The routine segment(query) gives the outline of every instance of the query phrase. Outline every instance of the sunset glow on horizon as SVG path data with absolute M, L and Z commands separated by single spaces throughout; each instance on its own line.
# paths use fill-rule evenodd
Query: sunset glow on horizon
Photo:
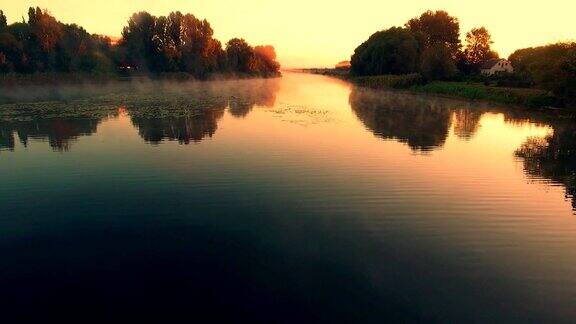
M 355 48 L 376 31 L 402 25 L 408 20 L 427 10 L 445 10 L 460 20 L 461 38 L 473 27 L 485 26 L 491 32 L 494 43 L 493 47 L 502 57 L 506 57 L 516 49 L 576 39 L 576 23 L 573 19 L 573 14 L 576 10 L 576 3 L 568 0 L 551 0 L 546 2 L 506 1 L 487 0 L 481 3 L 472 4 L 468 2 L 449 0 L 436 0 L 428 1 L 410 0 L 397 3 L 386 3 L 376 0 L 361 0 L 345 5 L 325 0 L 311 1 L 295 0 L 288 2 L 276 2 L 261 0 L 234 1 L 228 0 L 172 0 L 160 2 L 148 0 L 134 1 L 119 1 L 103 0 L 96 2 L 82 2 L 66 0 L 38 0 L 34 1 L 14 0 L 0 5 L 7 16 L 9 23 L 19 21 L 27 15 L 28 6 L 37 6 L 48 9 L 56 18 L 65 23 L 76 23 L 92 33 L 118 37 L 129 16 L 134 12 L 147 11 L 154 15 L 166 15 L 174 10 L 193 14 L 199 18 L 209 20 L 215 32 L 215 37 L 223 43 L 234 37 L 245 38 L 250 44 L 269 44 L 274 45 L 284 68 L 301 67 L 331 67 L 340 61 L 349 59 Z

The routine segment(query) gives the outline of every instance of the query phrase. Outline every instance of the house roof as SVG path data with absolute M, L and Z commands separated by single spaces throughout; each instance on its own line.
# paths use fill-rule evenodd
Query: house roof
M 482 64 L 481 69 L 490 69 L 496 65 L 497 64 L 501 62 L 507 62 L 506 60 L 502 59 L 491 59 Z

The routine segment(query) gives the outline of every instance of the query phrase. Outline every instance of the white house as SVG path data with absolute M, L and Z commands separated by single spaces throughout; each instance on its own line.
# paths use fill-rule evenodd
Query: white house
M 481 74 L 491 76 L 500 73 L 513 73 L 514 71 L 513 67 L 510 61 L 503 59 L 493 59 L 488 61 L 481 66 Z

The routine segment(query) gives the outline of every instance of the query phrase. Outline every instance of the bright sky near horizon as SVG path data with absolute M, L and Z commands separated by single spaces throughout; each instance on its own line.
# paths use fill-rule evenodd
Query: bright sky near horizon
M 339 61 L 349 59 L 355 48 L 369 37 L 374 32 L 394 26 L 401 26 L 409 19 L 419 15 L 426 10 L 445 10 L 460 20 L 462 38 L 472 27 L 485 26 L 491 32 L 494 41 L 493 48 L 505 58 L 516 49 L 547 44 L 558 41 L 576 40 L 576 0 L 518 1 L 486 0 L 479 2 L 456 0 L 407 0 L 399 1 L 369 0 L 343 1 L 313 0 L 164 0 L 103 0 L 93 1 L 49 0 L 2 0 L 0 7 L 8 17 L 10 23 L 26 18 L 28 6 L 37 6 L 48 9 L 58 20 L 67 23 L 77 23 L 92 33 L 119 36 L 129 16 L 134 12 L 147 11 L 154 15 L 164 15 L 177 10 L 194 14 L 197 18 L 207 18 L 215 31 L 215 37 L 224 43 L 232 37 L 243 37 L 252 45 L 273 44 L 284 67 L 330 67 Z

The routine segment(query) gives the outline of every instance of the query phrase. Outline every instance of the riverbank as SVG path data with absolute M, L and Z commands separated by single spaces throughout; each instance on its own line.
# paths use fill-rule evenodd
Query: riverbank
M 447 97 L 460 98 L 471 100 L 481 100 L 508 105 L 523 106 L 531 108 L 575 108 L 576 104 L 557 97 L 545 90 L 530 88 L 498 87 L 476 82 L 456 82 L 440 81 L 426 82 L 419 74 L 397 75 L 366 76 L 360 77 L 354 77 L 340 70 L 332 69 L 307 69 L 302 71 L 304 72 L 335 77 L 345 80 L 362 87 L 385 90 L 403 90 L 415 93 L 422 93 Z

